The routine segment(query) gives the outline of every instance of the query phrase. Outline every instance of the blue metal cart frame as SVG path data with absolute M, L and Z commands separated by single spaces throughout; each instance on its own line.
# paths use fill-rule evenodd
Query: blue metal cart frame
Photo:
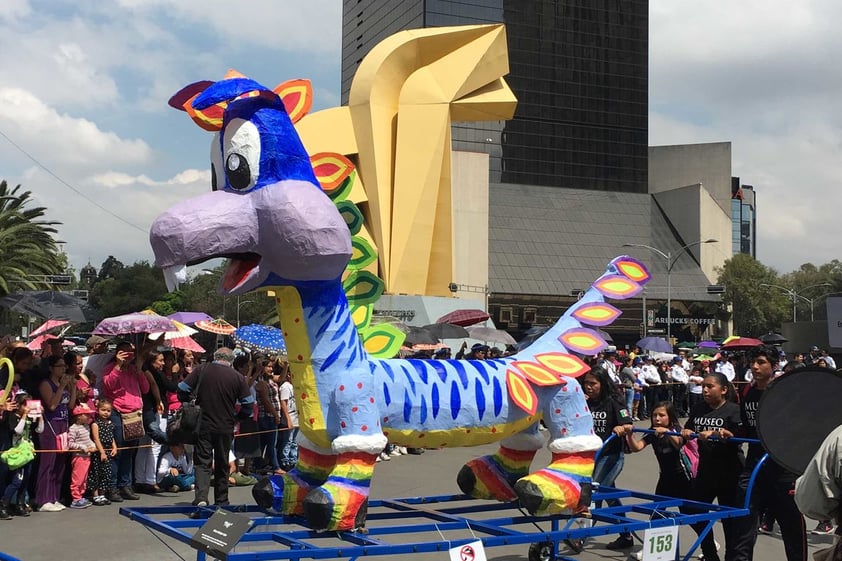
M 525 544 L 545 548 L 542 555 L 551 559 L 572 559 L 560 555 L 559 546 L 565 541 L 671 526 L 704 523 L 705 529 L 682 558 L 688 561 L 718 520 L 748 515 L 748 500 L 758 472 L 766 459 L 765 455 L 755 468 L 750 481 L 745 505 L 739 508 L 710 504 L 603 486 L 594 489 L 593 500 L 621 499 L 621 506 L 593 508 L 587 518 L 562 516 L 530 516 L 515 504 L 478 500 L 462 495 L 450 495 L 370 500 L 365 530 L 323 533 L 308 528 L 306 520 L 300 516 L 268 515 L 254 505 L 220 507 L 250 517 L 254 524 L 227 557 L 228 561 L 254 561 L 344 558 L 355 560 L 363 556 L 393 555 L 440 552 L 478 540 L 487 548 Z M 192 506 L 157 506 L 153 507 L 122 507 L 119 513 L 147 527 L 189 545 L 194 534 L 218 507 L 198 507 L 204 517 L 197 519 L 188 517 L 198 509 Z M 435 539 L 408 541 L 407 534 L 435 533 Z M 460 531 L 462 537 L 447 540 L 443 532 Z M 196 561 L 206 561 L 206 552 L 197 550 Z M 581 527 L 578 522 L 589 518 L 593 526 Z M 473 537 L 463 537 L 468 531 Z

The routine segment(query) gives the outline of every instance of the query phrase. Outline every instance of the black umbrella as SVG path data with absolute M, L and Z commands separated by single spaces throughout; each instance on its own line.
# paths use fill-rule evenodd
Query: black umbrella
M 0 299 L 0 305 L 17 312 L 34 316 L 44 319 L 61 319 L 76 323 L 94 322 L 97 318 L 96 310 L 86 302 L 66 292 L 54 291 L 25 291 L 10 294 Z
M 412 325 L 406 335 L 405 345 L 412 347 L 412 346 L 424 344 L 425 345 L 434 345 L 440 342 L 439 338 L 423 327 L 412 327 Z
M 435 323 L 433 324 L 427 325 L 422 328 L 440 339 L 455 339 L 468 337 L 468 332 L 464 327 L 448 323 Z
M 767 344 L 777 345 L 788 342 L 788 340 L 780 334 L 771 332 L 767 334 L 760 337 L 761 341 Z

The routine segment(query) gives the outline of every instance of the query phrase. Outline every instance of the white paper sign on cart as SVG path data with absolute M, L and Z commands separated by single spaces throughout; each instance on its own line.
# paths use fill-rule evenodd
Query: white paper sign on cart
M 482 542 L 478 540 L 476 541 L 449 549 L 450 561 L 487 561 Z
M 678 548 L 678 526 L 666 526 L 668 527 L 653 528 L 647 529 L 644 534 L 642 555 L 642 561 L 675 561 Z

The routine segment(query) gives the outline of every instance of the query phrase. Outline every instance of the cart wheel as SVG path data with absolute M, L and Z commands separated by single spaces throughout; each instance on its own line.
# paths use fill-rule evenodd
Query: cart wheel
M 554 544 L 550 542 L 545 542 L 541 543 L 534 543 L 530 545 L 528 552 L 528 561 L 554 561 L 555 557 Z

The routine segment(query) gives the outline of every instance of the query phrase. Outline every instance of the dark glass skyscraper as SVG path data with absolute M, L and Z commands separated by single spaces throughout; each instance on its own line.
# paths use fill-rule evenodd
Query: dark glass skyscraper
M 346 103 L 352 78 L 360 61 L 379 41 L 398 31 L 412 28 L 503 22 L 507 26 L 510 72 L 506 79 L 519 100 L 515 116 L 511 121 L 455 125 L 453 133 L 454 149 L 490 153 L 490 182 L 641 193 L 647 193 L 648 93 L 648 0 L 343 0 L 342 97 Z

